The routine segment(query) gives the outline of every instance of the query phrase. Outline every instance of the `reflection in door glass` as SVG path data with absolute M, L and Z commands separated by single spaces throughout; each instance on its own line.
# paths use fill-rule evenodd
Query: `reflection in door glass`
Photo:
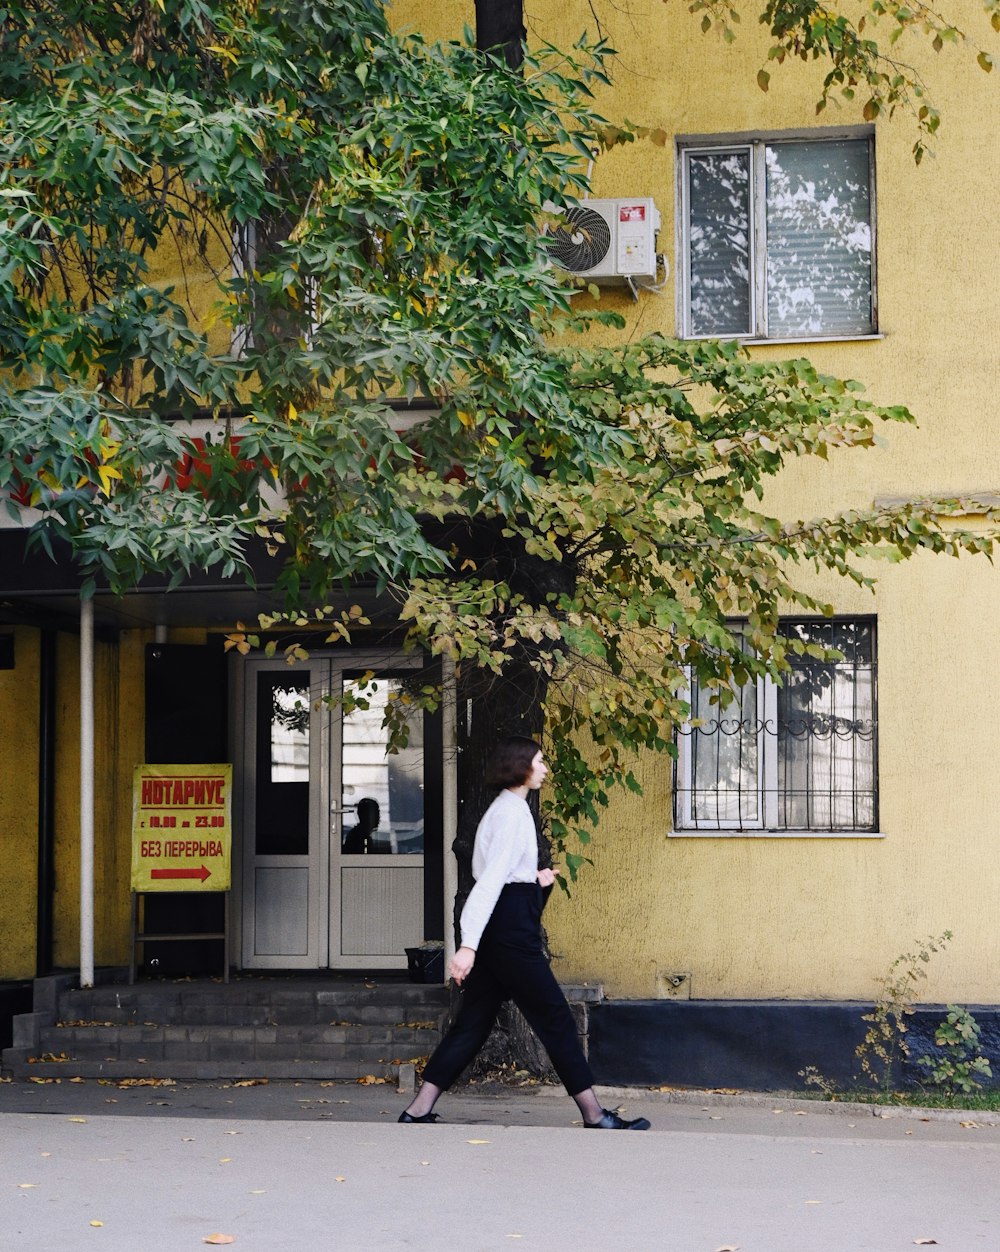
M 291 684 L 275 684 L 272 690 L 271 733 L 271 764 L 270 775 L 272 783 L 307 782 L 309 769 L 309 709 L 308 688 Z
M 424 849 L 424 776 L 423 713 L 417 709 L 409 720 L 409 741 L 406 747 L 390 755 L 387 751 L 388 733 L 383 723 L 387 704 L 403 697 L 403 681 L 393 678 L 378 678 L 366 683 L 345 679 L 344 692 L 349 701 L 362 704 L 345 713 L 343 723 L 342 807 L 345 811 L 342 850 L 349 854 L 421 854 Z
M 258 674 L 257 695 L 255 797 L 256 855 L 307 855 L 309 850 L 309 752 L 310 672 L 302 671 L 293 678 L 269 670 Z

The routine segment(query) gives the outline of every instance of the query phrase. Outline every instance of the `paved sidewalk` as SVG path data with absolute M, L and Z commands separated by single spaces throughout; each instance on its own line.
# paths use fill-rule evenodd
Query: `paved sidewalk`
M 0 1251 L 5 1252 L 185 1252 L 216 1232 L 233 1236 L 236 1252 L 292 1252 L 301 1248 L 477 1252 L 518 1246 L 544 1252 L 646 1251 L 667 1252 L 897 1252 L 929 1239 L 948 1252 L 1000 1250 L 1000 1127 L 973 1118 L 876 1117 L 870 1112 L 777 1099 L 605 1090 L 606 1101 L 654 1121 L 650 1133 L 594 1134 L 574 1125 L 575 1105 L 552 1089 L 468 1088 L 441 1099 L 442 1125 L 402 1127 L 394 1120 L 406 1100 L 391 1088 L 292 1083 L 240 1088 L 221 1083 L 138 1088 L 67 1084 L 0 1084 Z

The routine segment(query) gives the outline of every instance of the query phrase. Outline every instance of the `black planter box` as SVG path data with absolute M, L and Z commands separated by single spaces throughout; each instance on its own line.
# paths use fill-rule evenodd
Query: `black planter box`
M 408 973 L 410 981 L 416 983 L 433 983 L 442 984 L 444 980 L 444 948 L 429 948 L 415 947 L 405 949 L 408 965 Z

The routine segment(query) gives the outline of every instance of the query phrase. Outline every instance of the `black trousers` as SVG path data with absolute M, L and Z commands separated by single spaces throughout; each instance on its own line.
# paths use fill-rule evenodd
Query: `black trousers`
M 544 896 L 538 884 L 517 883 L 505 885 L 482 937 L 473 969 L 464 984 L 458 1017 L 426 1065 L 423 1079 L 446 1091 L 452 1085 L 486 1042 L 502 1003 L 512 999 L 542 1043 L 569 1095 L 574 1095 L 594 1085 L 593 1075 L 579 1042 L 576 1023 L 542 949 L 540 925 Z

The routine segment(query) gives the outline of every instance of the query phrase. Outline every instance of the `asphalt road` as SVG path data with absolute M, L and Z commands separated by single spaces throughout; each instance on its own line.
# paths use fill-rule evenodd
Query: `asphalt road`
M 394 1121 L 406 1100 L 389 1087 L 280 1083 L 244 1088 L 222 1083 L 128 1088 L 89 1084 L 0 1084 L 0 1251 L 5 1252 L 181 1252 L 206 1247 L 209 1235 L 229 1235 L 237 1252 L 293 1252 L 299 1249 L 492 1251 L 519 1247 L 552 1252 L 616 1249 L 664 1252 L 898 1252 L 926 1245 L 951 1252 L 1000 1252 L 1000 1127 L 968 1115 L 875 1117 L 872 1112 L 763 1097 L 754 1101 L 707 1095 L 606 1091 L 606 1102 L 654 1121 L 647 1133 L 590 1132 L 580 1128 L 573 1103 L 551 1089 L 469 1088 L 444 1098 L 439 1108 L 447 1123 L 407 1127 Z

